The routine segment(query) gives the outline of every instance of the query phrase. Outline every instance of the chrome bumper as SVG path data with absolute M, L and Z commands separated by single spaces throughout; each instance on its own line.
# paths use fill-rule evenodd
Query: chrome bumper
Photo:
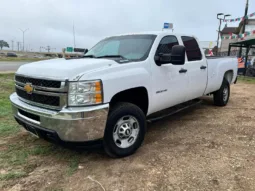
M 42 108 L 30 105 L 24 102 L 19 99 L 16 93 L 13 93 L 10 97 L 14 114 L 14 117 L 23 122 L 24 124 L 34 126 L 40 127 L 41 129 L 50 130 L 56 132 L 59 137 L 62 141 L 79 142 L 89 141 L 98 139 L 103 138 L 108 112 L 109 104 L 99 105 L 100 106 L 80 107 L 64 108 L 60 111 L 55 111 Z M 34 115 L 39 116 L 40 120 L 35 120 L 23 115 L 19 111 L 21 110 Z

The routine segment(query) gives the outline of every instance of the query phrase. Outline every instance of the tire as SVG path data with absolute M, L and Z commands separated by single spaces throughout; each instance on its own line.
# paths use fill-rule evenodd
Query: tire
M 224 77 L 223 82 L 219 90 L 214 93 L 214 104 L 217 106 L 222 106 L 220 107 L 226 106 L 229 100 L 230 92 L 230 86 L 228 81 L 227 81 Z
M 144 139 L 146 131 L 146 118 L 143 112 L 140 108 L 133 104 L 129 103 L 117 103 L 109 113 L 108 118 L 106 125 L 103 142 L 104 150 L 110 157 L 117 158 L 128 156 L 134 153 L 141 145 Z

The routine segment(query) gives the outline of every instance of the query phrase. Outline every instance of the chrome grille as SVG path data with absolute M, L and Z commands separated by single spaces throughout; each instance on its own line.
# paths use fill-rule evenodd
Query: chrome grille
M 15 82 L 16 92 L 19 97 L 22 101 L 26 102 L 32 105 L 35 105 L 40 107 L 52 109 L 56 110 L 60 110 L 65 106 L 67 105 L 67 89 L 66 80 L 60 81 L 53 80 L 49 79 L 39 79 L 31 77 L 16 75 L 15 78 Z M 32 93 L 30 94 L 25 91 L 24 87 L 26 83 L 30 83 L 33 87 L 34 88 Z
M 52 88 L 60 88 L 61 86 L 61 81 L 50 80 L 38 79 L 28 77 L 20 76 L 16 75 L 15 77 L 15 81 L 18 82 L 26 84 L 24 83 L 30 83 L 34 85 L 35 86 L 47 87 Z
M 45 95 L 34 93 L 30 94 L 26 93 L 27 92 L 18 88 L 16 88 L 16 92 L 18 96 L 26 100 L 38 103 L 47 105 L 52 106 L 60 106 L 60 97 L 58 96 L 53 96 Z

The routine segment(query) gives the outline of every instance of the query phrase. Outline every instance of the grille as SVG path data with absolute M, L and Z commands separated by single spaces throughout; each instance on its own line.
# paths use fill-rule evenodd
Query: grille
M 25 83 L 23 84 L 28 83 L 30 83 L 35 86 L 39 86 L 51 88 L 60 88 L 61 86 L 61 81 L 45 80 L 32 78 L 20 76 L 15 76 L 15 80 L 18 82 Z
M 60 106 L 60 97 L 56 96 L 52 96 L 39 94 L 35 93 L 32 94 L 28 94 L 24 91 L 17 88 L 16 87 L 16 92 L 18 96 L 26 100 L 32 101 L 33 102 L 42 104 L 52 106 Z

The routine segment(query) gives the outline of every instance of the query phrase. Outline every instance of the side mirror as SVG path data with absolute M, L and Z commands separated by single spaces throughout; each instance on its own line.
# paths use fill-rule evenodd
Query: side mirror
M 166 64 L 171 63 L 171 54 L 167 54 L 159 53 L 159 55 L 155 56 L 155 58 L 154 59 L 157 65 L 160 66 L 163 64 Z
M 177 45 L 173 46 L 172 50 L 171 59 L 171 63 L 174 65 L 184 65 L 185 63 L 185 52 L 186 50 L 184 46 L 180 45 Z
M 88 51 L 88 49 L 85 49 L 84 52 L 85 55 Z

